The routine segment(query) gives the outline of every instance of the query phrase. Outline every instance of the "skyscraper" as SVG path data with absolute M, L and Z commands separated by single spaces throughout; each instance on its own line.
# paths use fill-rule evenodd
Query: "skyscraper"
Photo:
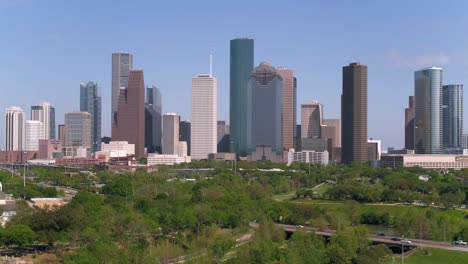
M 283 150 L 287 151 L 292 148 L 294 148 L 294 142 L 295 120 L 294 116 L 295 112 L 294 108 L 295 106 L 295 81 L 292 70 L 284 67 L 276 68 L 278 74 L 282 77 L 283 81 L 283 116 L 282 121 L 283 123 L 282 132 Z
M 245 156 L 247 153 L 247 114 L 246 110 L 247 96 L 247 86 L 254 67 L 254 40 L 246 38 L 238 38 L 230 41 L 230 107 L 231 151 L 241 156 Z
M 92 144 L 91 127 L 92 119 L 91 114 L 87 112 L 75 111 L 73 112 L 65 113 L 65 147 L 73 147 L 75 148 L 82 147 L 90 151 Z
M 152 152 L 156 151 L 161 154 L 162 127 L 162 95 L 159 89 L 155 86 L 148 87 L 147 85 L 146 90 L 145 118 L 145 146 L 148 150 L 148 152 Z
M 332 147 L 335 148 L 341 148 L 341 120 L 339 119 L 323 119 L 322 133 L 321 137 L 324 138 L 331 138 L 332 140 Z M 334 129 L 332 130 L 328 130 L 333 132 L 332 134 L 324 133 L 324 127 L 329 127 L 327 128 L 333 127 Z
M 24 150 L 25 146 L 25 115 L 21 108 L 17 106 L 13 106 L 6 109 L 5 118 L 5 149 L 8 151 L 20 151 Z
M 87 112 L 91 114 L 91 137 L 92 145 L 91 150 L 93 153 L 100 150 L 101 140 L 101 130 L 102 100 L 98 84 L 94 82 L 89 82 L 85 83 L 80 83 L 80 111 Z
M 114 127 L 114 123 L 118 120 L 116 115 L 118 110 L 118 105 L 120 98 L 120 88 L 127 88 L 130 70 L 134 69 L 133 68 L 133 55 L 129 53 L 113 53 L 112 56 L 112 102 L 111 109 L 112 127 Z
M 179 141 L 183 141 L 187 142 L 187 155 L 190 156 L 191 154 L 191 122 L 187 120 L 183 120 L 185 121 L 180 121 L 179 126 Z
M 442 91 L 443 89 L 443 143 L 444 149 L 457 149 L 461 150 L 463 147 L 462 137 L 463 135 L 463 84 L 453 84 L 451 85 L 444 85 Z
M 112 130 L 112 141 L 127 141 L 131 144 L 135 144 L 135 153 L 136 157 L 142 157 L 146 154 L 144 150 L 145 144 L 145 90 L 143 70 L 130 70 L 128 81 L 128 88 L 120 88 L 120 94 L 117 113 L 117 118 Z
M 42 123 L 42 122 L 35 120 L 28 120 L 26 121 L 25 132 L 25 150 L 28 151 L 38 151 L 39 149 L 39 140 L 43 137 L 44 133 L 44 127 Z
M 229 152 L 230 140 L 230 129 L 228 124 L 227 126 L 225 121 L 219 121 L 218 119 L 217 124 L 217 152 L 220 153 L 225 153 Z
M 415 131 L 415 154 L 435 154 L 442 153 L 443 148 L 442 135 L 443 131 L 442 108 L 442 82 L 443 70 L 440 68 L 433 67 L 427 68 L 415 72 L 415 89 L 414 93 L 415 99 L 415 115 L 414 119 Z
M 414 149 L 414 115 L 415 111 L 414 106 L 414 96 L 409 96 L 409 107 L 405 109 L 405 149 Z
M 276 69 L 266 62 L 262 62 L 259 66 L 255 68 L 248 83 L 246 108 L 247 114 L 247 151 L 249 154 L 257 149 L 257 145 L 268 145 L 278 156 L 282 156 L 283 147 L 282 140 L 283 137 L 282 132 L 283 125 L 282 121 L 283 115 L 283 78 L 277 73 Z
M 31 106 L 31 120 L 36 120 L 41 122 L 44 126 L 44 135 L 40 138 L 43 139 L 55 139 L 55 107 L 51 106 L 49 102 L 42 102 L 37 105 L 35 105 Z
M 367 93 L 368 89 L 367 80 L 367 66 L 357 63 L 353 63 L 343 67 L 343 89 L 341 97 L 342 143 L 342 162 L 348 164 L 354 161 L 361 162 L 367 161 L 368 157 L 367 148 L 367 143 L 368 99 Z
M 179 127 L 180 117 L 175 113 L 168 113 L 163 116 L 163 125 L 162 148 L 162 154 L 176 155 L 177 149 L 179 142 Z
M 317 138 L 321 138 L 321 127 L 323 123 L 323 108 L 322 104 L 318 102 L 303 104 L 301 106 L 301 137 L 306 139 Z
M 191 157 L 195 160 L 208 159 L 208 154 L 213 153 L 217 153 L 217 79 L 211 76 L 211 74 L 205 74 L 201 75 L 198 75 L 192 78 L 191 103 L 191 114 L 192 118 L 191 127 Z
M 64 146 L 65 144 L 65 125 L 63 124 L 59 124 L 58 127 L 58 141 L 59 139 L 61 141 L 61 145 Z

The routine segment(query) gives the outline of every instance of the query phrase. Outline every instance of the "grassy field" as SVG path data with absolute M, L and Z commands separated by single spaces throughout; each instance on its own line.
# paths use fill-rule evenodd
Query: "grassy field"
M 428 249 L 429 254 L 428 256 L 424 255 L 424 250 L 419 250 L 414 253 L 404 260 L 405 264 L 439 264 L 443 263 L 452 264 L 463 264 L 468 263 L 468 252 L 463 252 L 446 250 L 438 249 Z M 397 259 L 396 263 L 400 263 L 401 259 Z M 390 259 L 388 263 L 392 263 Z

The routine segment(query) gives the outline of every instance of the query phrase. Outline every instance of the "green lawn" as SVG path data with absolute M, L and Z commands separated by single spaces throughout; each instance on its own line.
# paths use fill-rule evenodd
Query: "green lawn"
M 463 264 L 468 263 L 468 252 L 452 251 L 448 250 L 436 249 L 428 249 L 429 256 L 424 256 L 424 250 L 419 250 L 408 257 L 405 261 L 406 264 L 438 264 L 442 263 L 459 264 Z

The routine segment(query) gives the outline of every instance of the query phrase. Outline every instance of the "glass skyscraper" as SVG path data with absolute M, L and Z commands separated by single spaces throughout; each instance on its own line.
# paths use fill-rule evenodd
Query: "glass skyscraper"
M 231 146 L 231 151 L 241 156 L 246 156 L 247 152 L 247 129 L 247 111 L 246 107 L 247 99 L 247 86 L 254 67 L 254 40 L 246 38 L 231 39 L 230 46 L 230 124 Z
M 149 153 L 155 152 L 161 153 L 162 149 L 161 150 L 162 144 L 161 145 L 162 137 L 162 95 L 159 89 L 155 86 L 148 87 L 147 85 L 146 90 L 145 117 L 145 146 Z
M 100 94 L 100 90 L 98 84 L 93 82 L 80 83 L 80 111 L 90 113 L 91 117 L 91 150 L 93 153 L 100 150 L 101 140 L 101 131 L 102 109 L 102 98 Z
M 443 131 L 442 108 L 442 80 L 443 72 L 442 68 L 430 67 L 415 72 L 415 89 L 414 93 L 415 99 L 415 115 L 414 119 L 415 133 L 415 154 L 437 154 L 442 153 L 443 149 L 442 135 Z
M 444 85 L 442 89 L 443 96 L 443 145 L 444 149 L 448 150 L 453 149 L 457 149 L 461 150 L 463 147 L 462 137 L 463 135 L 463 84 L 453 84 L 451 85 Z

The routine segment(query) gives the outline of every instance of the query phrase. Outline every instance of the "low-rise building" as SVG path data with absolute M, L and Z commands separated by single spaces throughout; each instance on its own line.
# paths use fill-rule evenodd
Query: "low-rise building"
M 117 158 L 130 156 L 134 156 L 135 154 L 135 144 L 129 144 L 128 141 L 110 141 L 109 144 L 102 143 L 101 146 L 101 151 L 98 153 L 101 154 L 101 152 L 108 152 L 110 158 Z
M 429 169 L 461 169 L 468 168 L 468 155 L 461 155 L 439 154 L 388 154 L 386 155 L 382 155 L 379 164 L 380 167 L 419 167 Z
M 191 162 L 191 158 L 190 156 L 180 157 L 177 155 L 167 155 L 163 154 L 149 153 L 147 159 L 147 165 L 171 165 L 183 163 L 189 163 Z
M 252 152 L 247 156 L 247 160 L 250 161 L 266 161 L 277 162 L 281 162 L 284 160 L 283 159 L 282 155 L 273 150 L 271 145 L 256 145 L 256 150 Z
M 290 149 L 288 153 L 288 166 L 289 166 L 294 162 L 317 164 L 328 165 L 329 161 L 329 154 L 327 150 L 321 151 L 304 150 L 297 152 L 296 153 L 294 149 Z
M 208 156 L 208 161 L 234 161 L 236 158 L 236 154 L 234 153 L 210 153 Z

